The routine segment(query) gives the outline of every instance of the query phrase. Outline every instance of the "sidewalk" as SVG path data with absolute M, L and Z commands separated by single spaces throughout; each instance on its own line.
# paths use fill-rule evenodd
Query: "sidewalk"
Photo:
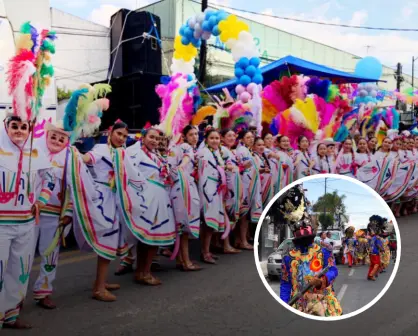
M 261 268 L 265 277 L 266 276 L 268 275 L 267 266 L 267 260 L 265 261 L 261 261 L 260 264 Z

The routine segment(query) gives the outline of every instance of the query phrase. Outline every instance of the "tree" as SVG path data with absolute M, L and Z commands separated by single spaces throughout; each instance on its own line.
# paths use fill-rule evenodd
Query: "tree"
M 57 98 L 58 102 L 64 100 L 69 99 L 71 97 L 72 91 L 68 90 L 67 91 L 64 87 L 63 89 L 58 87 L 57 90 Z
M 344 227 L 344 222 L 348 222 L 348 218 L 344 201 L 346 197 L 345 195 L 338 195 L 337 190 L 332 193 L 327 193 L 319 198 L 315 204 L 313 208 L 314 211 L 324 214 L 325 213 L 330 215 L 332 219 L 332 223 L 338 222 L 337 223 L 339 227 Z M 337 218 L 333 218 L 337 214 Z M 320 217 L 321 224 L 322 222 Z
M 334 225 L 334 219 L 332 215 L 328 213 L 321 213 L 319 216 L 319 222 L 321 223 L 321 227 L 322 231 L 326 231 L 328 228 L 332 228 Z

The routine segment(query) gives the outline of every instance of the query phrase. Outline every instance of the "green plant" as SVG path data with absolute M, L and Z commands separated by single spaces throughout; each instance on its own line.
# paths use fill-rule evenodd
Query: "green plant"
M 71 96 L 72 92 L 71 90 L 67 90 L 64 88 L 59 88 L 58 86 L 57 91 L 57 98 L 58 102 L 64 100 L 69 99 Z

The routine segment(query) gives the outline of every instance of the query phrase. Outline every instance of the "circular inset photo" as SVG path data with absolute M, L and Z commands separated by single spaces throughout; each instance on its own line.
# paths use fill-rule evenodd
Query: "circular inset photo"
M 398 225 L 388 205 L 373 189 L 354 179 L 340 175 L 324 174 L 300 179 L 286 187 L 273 198 L 264 211 L 256 229 L 255 240 L 258 244 L 254 251 L 258 272 L 263 283 L 272 296 L 284 307 L 297 314 L 311 319 L 328 321 L 344 319 L 354 316 L 368 309 L 380 299 L 390 287 L 399 266 L 401 245 Z

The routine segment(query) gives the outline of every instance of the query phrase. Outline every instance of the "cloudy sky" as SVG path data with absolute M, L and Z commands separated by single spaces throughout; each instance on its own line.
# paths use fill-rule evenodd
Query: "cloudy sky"
M 377 214 L 383 217 L 390 218 L 390 211 L 381 203 L 381 198 L 377 198 L 370 192 L 368 188 L 346 180 L 335 178 L 329 178 L 327 181 L 327 192 L 333 193 L 332 192 L 337 191 L 338 195 L 345 195 L 346 197 L 344 203 L 346 207 L 346 211 L 349 216 L 349 224 L 355 226 L 357 229 L 367 227 L 369 217 Z M 310 201 L 315 203 L 325 192 L 325 179 L 319 175 L 317 178 L 304 183 L 304 189 L 307 189 L 307 197 Z
M 265 0 L 250 1 L 234 0 L 210 0 L 209 4 L 217 4 L 262 13 L 308 20 L 345 24 L 378 27 L 403 28 L 418 28 L 415 23 L 418 16 L 418 0 L 328 0 L 297 0 L 287 1 Z M 253 19 L 295 34 L 362 56 L 368 55 L 377 57 L 385 65 L 393 67 L 399 62 L 403 63 L 403 71 L 409 73 L 411 68 L 413 56 L 418 56 L 418 32 L 399 32 L 381 31 L 325 26 L 283 20 L 249 14 L 242 14 L 243 16 L 248 15 Z M 157 1 L 146 0 L 51 0 L 51 6 L 92 21 L 108 26 L 111 15 L 122 7 L 130 9 L 144 6 Z

